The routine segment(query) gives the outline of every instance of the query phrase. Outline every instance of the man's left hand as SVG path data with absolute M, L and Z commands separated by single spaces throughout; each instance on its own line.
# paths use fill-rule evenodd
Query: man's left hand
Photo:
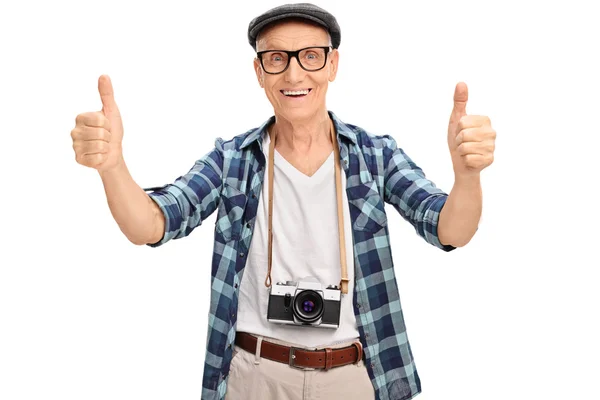
M 492 164 L 494 156 L 496 133 L 492 127 L 489 117 L 476 115 L 467 115 L 466 110 L 466 105 L 468 98 L 468 89 L 465 83 L 461 82 L 457 84 L 454 95 L 454 106 L 450 118 L 448 129 L 448 142 L 455 174 L 455 178 L 469 177 L 478 176 L 483 169 Z

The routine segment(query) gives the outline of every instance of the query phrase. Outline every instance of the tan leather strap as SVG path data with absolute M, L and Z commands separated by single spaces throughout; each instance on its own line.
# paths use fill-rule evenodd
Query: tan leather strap
M 308 350 L 300 348 L 286 346 L 270 342 L 264 338 L 261 343 L 260 356 L 274 361 L 283 363 L 294 367 L 303 368 L 328 369 L 359 362 L 362 358 L 362 345 L 358 341 L 349 346 L 336 349 L 328 348 L 316 350 Z M 237 332 L 235 342 L 237 346 L 255 355 L 258 338 L 245 332 Z
M 341 293 L 346 294 L 348 293 L 348 278 L 345 243 L 345 235 L 343 213 L 341 178 L 341 171 L 339 149 L 336 137 L 337 139 L 333 123 L 330 119 L 331 131 L 331 136 L 334 150 L 335 168 L 336 195 L 337 199 L 338 226 L 341 270 L 341 279 L 340 283 Z
M 340 283 L 341 293 L 348 294 L 348 277 L 346 257 L 342 195 L 341 190 L 341 173 L 339 147 L 333 123 L 329 118 L 331 139 L 333 146 L 335 165 L 335 177 L 337 204 L 339 242 L 341 270 L 341 279 Z M 277 132 L 273 129 L 273 131 L 269 147 L 268 174 L 268 190 L 269 194 L 268 215 L 268 272 L 265 281 L 265 286 L 270 287 L 272 283 L 271 280 L 272 258 L 272 241 L 273 237 L 272 230 L 273 200 L 274 153 Z

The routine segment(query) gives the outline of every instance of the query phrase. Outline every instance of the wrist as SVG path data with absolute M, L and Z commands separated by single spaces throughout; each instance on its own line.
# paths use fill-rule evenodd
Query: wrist
M 465 186 L 467 187 L 480 186 L 481 182 L 480 177 L 480 172 L 466 172 L 468 173 L 462 172 L 464 173 L 455 173 L 455 185 Z
M 99 174 L 102 179 L 104 179 L 111 176 L 121 175 L 127 169 L 123 158 L 122 156 L 117 159 L 117 160 L 114 165 L 109 168 L 104 169 L 102 170 L 98 170 Z

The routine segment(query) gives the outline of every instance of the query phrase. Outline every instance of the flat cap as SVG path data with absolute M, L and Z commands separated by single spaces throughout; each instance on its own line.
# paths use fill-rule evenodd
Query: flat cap
M 256 40 L 261 30 L 267 25 L 277 21 L 292 18 L 299 18 L 309 20 L 324 27 L 330 34 L 333 48 L 338 48 L 341 40 L 341 32 L 336 18 L 331 14 L 325 10 L 315 5 L 308 3 L 296 3 L 294 4 L 288 4 L 276 7 L 265 12 L 251 21 L 248 28 L 248 39 L 251 46 L 256 50 Z

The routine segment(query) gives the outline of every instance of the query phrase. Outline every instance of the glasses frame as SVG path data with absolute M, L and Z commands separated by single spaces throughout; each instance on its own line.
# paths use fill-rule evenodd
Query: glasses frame
M 286 71 L 289 67 L 291 59 L 295 57 L 297 61 L 299 66 L 303 69 L 308 72 L 315 72 L 320 70 L 324 68 L 327 64 L 328 56 L 331 52 L 331 46 L 309 46 L 295 51 L 279 50 L 268 50 L 257 52 L 257 58 L 259 59 L 264 72 L 273 75 L 280 74 Z M 325 60 L 323 66 L 317 69 L 309 69 L 305 68 L 299 58 L 299 52 L 312 48 L 326 50 L 325 56 Z M 279 52 L 286 53 L 288 57 L 287 64 L 283 70 L 279 72 L 268 72 L 263 64 L 263 60 L 262 55 L 269 52 Z

